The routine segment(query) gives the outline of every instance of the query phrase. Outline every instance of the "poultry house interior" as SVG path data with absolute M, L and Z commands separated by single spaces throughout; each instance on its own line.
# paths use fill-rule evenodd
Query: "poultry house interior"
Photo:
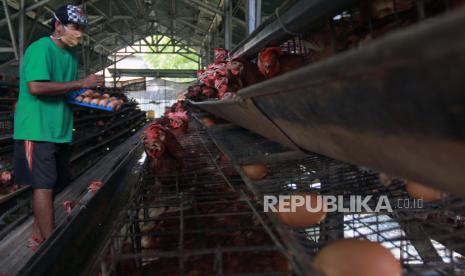
M 153 0 L 117 1 L 4 0 L 0 2 L 0 196 L 0 276 L 23 275 L 311 275 L 332 276 L 465 275 L 465 189 L 462 184 L 465 174 L 465 100 L 463 70 L 465 66 L 465 0 L 286 0 Z M 70 58 L 65 70 L 71 78 L 62 80 L 58 55 L 44 56 L 52 49 Z M 72 137 L 64 143 L 49 138 L 66 128 Z M 54 150 L 51 160 L 44 146 L 67 145 L 67 154 Z

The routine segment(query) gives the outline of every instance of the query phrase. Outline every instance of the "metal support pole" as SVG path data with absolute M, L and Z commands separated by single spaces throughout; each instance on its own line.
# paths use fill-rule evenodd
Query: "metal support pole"
M 99 56 L 103 59 L 103 57 L 105 58 L 105 62 L 102 63 L 102 67 L 104 82 L 104 88 L 106 85 L 106 71 L 107 57 L 105 56 L 102 57 L 102 55 Z
M 10 15 L 7 2 L 6 0 L 3 0 L 4 12 L 6 16 L 6 22 L 7 22 L 10 35 L 11 42 L 14 50 L 15 58 L 17 60 L 19 59 L 18 48 L 17 49 L 16 38 L 14 33 L 14 29 L 12 24 Z
M 26 13 L 34 10 L 46 4 L 52 0 L 44 0 L 39 2 L 38 2 L 27 7 L 25 10 Z M 20 12 L 15 12 L 17 13 L 12 14 L 10 18 L 10 20 L 13 20 L 19 17 L 20 16 Z M 0 27 L 8 23 L 8 21 L 7 19 L 4 19 L 0 20 Z
M 248 34 L 251 34 L 261 23 L 261 0 L 248 0 L 247 4 L 247 9 L 248 15 L 247 20 Z
M 19 14 L 20 12 L 19 21 L 19 36 L 18 40 L 19 62 L 19 68 L 21 68 L 21 66 L 24 54 L 25 42 L 25 19 L 26 15 L 25 8 L 25 0 L 21 0 L 20 3 L 20 7 Z
M 85 47 L 86 47 L 86 65 L 85 69 L 86 71 L 86 75 L 89 75 L 91 73 L 90 70 L 90 63 L 91 65 L 90 59 L 90 55 L 91 51 L 90 46 L 88 43 Z
M 114 67 L 113 82 L 114 80 L 113 87 L 115 93 L 116 90 L 116 73 L 117 67 L 116 54 L 114 54 Z
M 224 9 L 224 47 L 227 51 L 232 49 L 232 0 L 225 0 Z

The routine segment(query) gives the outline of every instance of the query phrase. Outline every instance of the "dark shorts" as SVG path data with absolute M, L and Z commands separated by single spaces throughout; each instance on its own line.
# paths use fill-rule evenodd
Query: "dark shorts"
M 33 188 L 46 189 L 57 189 L 65 187 L 69 182 L 69 162 L 70 156 L 68 143 L 60 143 L 42 142 L 23 140 L 15 140 L 14 167 L 15 184 L 20 185 L 29 185 Z

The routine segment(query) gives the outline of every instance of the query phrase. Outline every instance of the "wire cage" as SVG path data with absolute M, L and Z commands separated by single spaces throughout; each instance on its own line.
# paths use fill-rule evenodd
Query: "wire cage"
M 13 113 L 11 112 L 0 112 L 0 135 L 11 134 L 13 130 Z
M 342 52 L 355 48 L 362 47 L 379 37 L 396 30 L 410 26 L 431 18 L 454 10 L 463 6 L 464 2 L 460 0 L 374 0 L 370 1 L 361 1 L 357 4 L 327 18 L 325 22 L 320 22 L 311 26 L 301 34 L 289 33 L 292 38 L 280 45 L 283 51 L 307 57 L 305 62 L 312 63 L 320 61 Z
M 302 252 L 301 263 L 311 263 L 320 250 L 333 241 L 343 239 L 364 239 L 378 242 L 390 250 L 403 266 L 404 274 L 411 275 L 463 275 L 465 267 L 463 261 L 465 250 L 463 206 L 465 201 L 452 195 L 443 196 L 440 200 L 430 202 L 412 197 L 407 193 L 404 180 L 395 178 L 387 179 L 387 176 L 365 168 L 355 166 L 316 154 L 308 154 L 305 158 L 268 161 L 262 160 L 273 160 L 273 148 L 265 138 L 250 134 L 255 139 L 255 144 L 249 139 L 246 147 L 239 142 L 247 141 L 240 135 L 233 136 L 229 128 L 219 128 L 211 132 L 222 150 L 226 152 L 233 161 L 237 161 L 236 168 L 240 171 L 247 185 L 257 198 L 264 201 L 264 196 L 300 194 L 304 191 L 322 195 L 340 196 L 345 211 L 328 212 L 326 218 L 319 224 L 303 229 L 295 229 L 285 224 L 274 213 L 268 213 L 283 238 L 298 254 Z M 251 181 L 241 169 L 241 164 L 260 163 L 267 162 L 267 175 L 263 180 Z M 350 208 L 351 198 L 358 196 L 359 198 L 371 197 L 367 204 L 370 210 Z M 381 197 L 386 198 L 390 208 L 381 210 L 375 210 Z M 240 140 L 237 144 L 231 143 L 232 140 Z M 261 155 L 262 161 L 256 156 Z
M 403 180 L 395 180 L 387 187 L 380 182 L 379 174 L 375 172 L 326 158 L 318 155 L 314 155 L 300 160 L 269 164 L 269 174 L 265 180 L 250 184 L 259 195 L 276 194 L 293 194 L 303 191 L 313 192 L 324 195 L 344 196 L 344 199 L 356 195 L 364 197 L 371 196 L 371 202 L 377 202 L 378 197 L 385 196 L 389 199 L 392 212 L 388 211 L 365 213 L 351 212 L 330 214 L 318 225 L 307 229 L 296 230 L 283 225 L 284 231 L 294 237 L 293 241 L 303 248 L 311 260 L 320 249 L 330 242 L 339 239 L 346 238 L 366 239 L 378 242 L 388 248 L 403 265 L 406 274 L 413 275 L 463 275 L 465 267 L 463 261 L 463 253 L 465 253 L 464 224 L 464 218 L 463 209 L 465 201 L 450 195 L 437 202 L 426 202 L 410 197 L 406 192 Z M 348 207 L 349 202 L 344 202 L 344 206 Z
M 147 273 L 165 275 L 215 275 L 224 274 L 247 275 L 289 275 L 300 270 L 299 266 L 290 255 L 288 250 L 278 237 L 271 221 L 257 210 L 257 203 L 247 191 L 242 180 L 234 170 L 229 160 L 224 157 L 204 131 L 191 124 L 187 134 L 178 138 L 184 151 L 183 168 L 171 173 L 159 174 L 153 172 L 150 160 L 146 160 L 144 172 L 128 206 L 121 216 L 95 270 L 105 275 L 143 275 Z
M 465 271 L 463 257 L 465 253 L 463 200 L 450 194 L 435 202 L 420 201 L 412 197 L 406 192 L 404 179 L 394 179 L 387 181 L 377 172 L 338 161 L 316 154 L 308 154 L 303 158 L 273 158 L 273 154 L 264 153 L 260 147 L 269 152 L 276 150 L 265 138 L 254 135 L 255 145 L 250 137 L 245 147 L 242 143 L 245 139 L 228 131 L 206 132 L 190 124 L 189 132 L 178 139 L 183 146 L 185 167 L 175 173 L 165 174 L 154 174 L 150 162 L 146 160 L 145 169 L 127 207 L 121 216 L 94 270 L 105 275 L 143 275 L 149 272 L 170 275 L 212 275 L 225 274 L 282 275 L 315 273 L 311 264 L 320 250 L 333 241 L 343 239 L 364 239 L 377 242 L 389 249 L 402 265 L 404 275 L 463 275 Z M 392 209 L 375 212 L 360 212 L 352 210 L 344 212 L 330 212 L 321 223 L 302 229 L 293 228 L 281 222 L 275 214 L 263 212 L 263 196 L 294 194 L 302 192 L 309 192 L 325 195 L 344 196 L 343 206 L 348 208 L 350 196 L 371 196 L 368 206 L 374 210 L 377 200 L 386 196 Z M 263 180 L 253 181 L 247 178 L 241 169 L 242 163 L 247 163 L 247 156 L 253 156 L 250 160 L 267 160 L 267 175 Z M 218 136 L 222 134 L 238 141 L 227 145 Z M 279 151 L 287 150 L 279 146 Z

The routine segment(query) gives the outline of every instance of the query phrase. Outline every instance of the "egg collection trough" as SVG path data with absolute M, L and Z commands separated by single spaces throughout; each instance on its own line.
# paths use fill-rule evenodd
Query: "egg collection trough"
M 463 50 L 465 46 L 464 31 L 465 11 L 461 10 L 386 35 L 362 47 L 338 54 L 323 61 L 305 66 L 294 71 L 242 89 L 234 100 L 197 102 L 191 104 L 272 140 L 304 152 L 314 152 L 350 163 L 367 167 L 423 183 L 464 197 L 465 193 L 461 183 L 464 178 L 465 148 L 463 143 L 465 110 L 464 78 L 459 68 L 464 68 Z

